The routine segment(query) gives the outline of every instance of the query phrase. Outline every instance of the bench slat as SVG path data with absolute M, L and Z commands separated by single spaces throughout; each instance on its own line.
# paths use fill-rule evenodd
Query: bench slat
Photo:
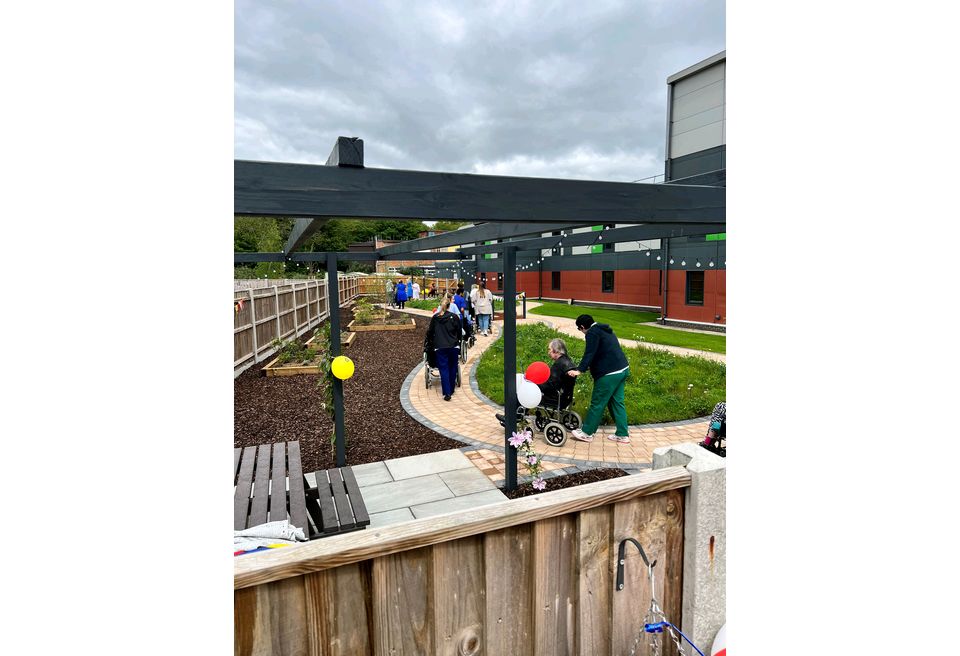
M 359 486 L 351 467 L 348 466 L 341 469 L 344 483 L 353 511 L 357 526 L 366 526 L 371 522 L 360 492 Z
M 291 524 L 303 529 L 305 537 L 309 538 L 309 523 L 307 516 L 299 442 L 295 441 L 289 443 L 288 450 L 288 475 L 289 483 L 290 517 Z
M 249 506 L 250 490 L 252 483 L 255 461 L 256 447 L 247 447 L 243 449 L 242 459 L 235 484 L 236 484 L 234 504 L 235 515 L 234 520 L 234 530 L 241 530 L 246 528 L 247 513 Z
M 318 499 L 321 512 L 322 526 L 319 526 L 324 533 L 332 533 L 339 530 L 330 483 L 328 479 L 328 472 L 324 470 L 316 472 Z
M 270 467 L 271 445 L 259 445 L 257 452 L 254 486 L 253 491 L 253 499 L 246 528 L 266 523 L 267 519 L 269 496 Z
M 269 506 L 269 521 L 277 521 L 288 519 L 286 492 L 286 482 L 285 478 L 286 470 L 285 443 L 280 442 L 273 445 L 273 464 L 271 472 L 271 490 Z
M 241 457 L 242 449 L 238 447 L 234 449 L 234 469 L 233 467 L 234 475 L 235 484 L 237 479 Z
M 341 529 L 354 528 L 356 525 L 352 510 L 347 499 L 340 468 L 329 470 L 329 475 L 333 496 L 337 511 Z

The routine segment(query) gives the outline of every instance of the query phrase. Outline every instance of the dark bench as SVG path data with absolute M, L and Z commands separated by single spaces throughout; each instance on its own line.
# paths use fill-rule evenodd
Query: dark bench
M 234 449 L 234 530 L 240 530 L 268 522 L 288 519 L 292 525 L 303 529 L 306 537 L 311 539 L 363 529 L 371 522 L 351 467 L 315 471 L 317 485 L 310 485 L 302 471 L 299 441 L 256 446 Z
M 303 475 L 301 465 L 299 441 L 254 447 L 236 448 L 234 452 L 234 483 L 235 487 L 234 510 L 234 530 L 240 530 L 268 522 L 288 519 L 292 525 L 303 529 L 305 535 L 309 535 L 309 527 Z
M 350 466 L 314 472 L 317 485 L 308 487 L 306 494 L 308 501 L 308 509 L 312 522 L 312 528 L 317 534 L 311 534 L 311 538 L 320 537 L 364 529 L 371 522 L 364 503 L 354 474 Z

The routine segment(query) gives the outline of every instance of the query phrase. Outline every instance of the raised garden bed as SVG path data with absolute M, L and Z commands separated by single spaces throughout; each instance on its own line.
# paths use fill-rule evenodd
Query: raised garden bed
M 292 363 L 278 364 L 279 357 L 273 359 L 263 367 L 264 374 L 269 377 L 276 376 L 315 375 L 320 374 L 319 369 L 317 364 Z
M 354 342 L 356 335 L 354 332 L 349 332 L 343 331 L 341 334 L 341 346 L 348 346 Z M 313 336 L 304 344 L 312 350 L 316 350 L 320 347 L 316 342 L 316 336 Z
M 411 318 L 390 318 L 387 323 L 374 323 L 362 325 L 358 324 L 356 320 L 351 321 L 347 326 L 347 330 L 358 332 L 379 331 L 383 331 L 412 330 L 416 329 L 416 322 Z

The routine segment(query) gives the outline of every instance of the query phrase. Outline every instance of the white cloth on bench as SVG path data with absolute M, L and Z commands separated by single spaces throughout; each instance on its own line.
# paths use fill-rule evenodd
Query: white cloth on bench
M 234 551 L 247 551 L 273 544 L 294 544 L 299 541 L 307 541 L 303 528 L 294 527 L 288 519 L 284 519 L 234 531 Z

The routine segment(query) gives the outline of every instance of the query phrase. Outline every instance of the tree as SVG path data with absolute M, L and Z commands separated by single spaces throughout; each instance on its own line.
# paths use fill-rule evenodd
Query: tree
M 470 222 L 466 221 L 444 220 L 438 220 L 433 226 L 433 230 L 452 231 L 469 224 Z

